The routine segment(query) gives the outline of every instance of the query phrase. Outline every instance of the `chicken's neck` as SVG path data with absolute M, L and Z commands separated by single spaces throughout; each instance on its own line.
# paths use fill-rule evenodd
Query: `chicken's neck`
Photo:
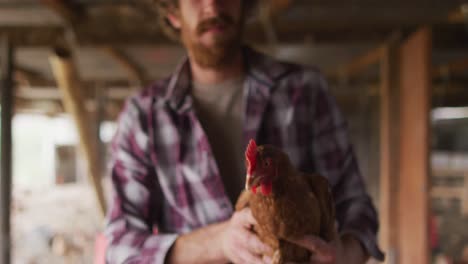
M 288 166 L 282 166 L 278 169 L 278 173 L 277 177 L 274 177 L 274 180 L 270 182 L 264 183 L 260 186 L 260 193 L 258 193 L 258 196 L 265 198 L 275 199 L 273 198 L 277 197 L 282 196 L 290 187 L 299 185 L 299 179 L 297 178 L 297 174 L 291 166 L 287 165 Z

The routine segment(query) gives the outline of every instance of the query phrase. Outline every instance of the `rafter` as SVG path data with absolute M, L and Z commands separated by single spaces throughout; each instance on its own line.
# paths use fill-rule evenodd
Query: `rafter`
M 139 86 L 143 84 L 145 79 L 144 73 L 141 67 L 133 60 L 126 54 L 121 50 L 109 45 L 107 45 L 102 47 L 102 50 L 108 54 L 117 63 L 123 67 L 128 74 L 130 79 L 137 85 Z M 63 0 L 42 0 L 42 2 L 48 6 L 67 21 L 74 29 L 76 35 L 77 26 L 81 24 L 86 18 L 86 14 L 83 8 L 74 6 Z M 116 32 L 111 32 L 114 34 Z
M 106 204 L 101 180 L 101 176 L 96 163 L 97 158 L 96 157 L 97 153 L 95 151 L 93 141 L 90 137 L 87 120 L 88 114 L 83 103 L 85 99 L 80 86 L 80 79 L 71 53 L 68 48 L 56 48 L 50 59 L 50 63 L 59 88 L 62 92 L 65 109 L 70 113 L 75 121 L 80 139 L 80 146 L 88 165 L 89 177 L 94 189 L 100 211 L 104 215 L 106 211 Z
M 41 4 L 42 3 L 47 6 L 56 13 L 63 18 L 63 19 L 71 24 L 75 24 L 81 21 L 85 15 L 84 10 L 84 9 L 78 6 L 70 4 L 70 1 L 56 0 L 41 0 Z
M 433 73 L 435 77 L 441 77 L 447 75 L 454 75 L 461 74 L 465 75 L 468 74 L 468 56 L 467 58 L 463 58 L 446 64 L 441 65 L 437 67 L 433 70 Z
M 345 79 L 351 78 L 366 70 L 371 66 L 380 62 L 381 59 L 384 54 L 385 48 L 384 46 L 380 46 L 373 49 L 357 57 L 346 63 L 339 66 L 335 69 L 326 72 L 326 75 L 333 79 L 339 79 L 342 77 L 347 78 Z
M 115 60 L 118 64 L 122 66 L 127 73 L 129 77 L 133 82 L 136 86 L 140 86 L 144 84 L 146 79 L 144 71 L 138 64 L 138 63 L 127 55 L 124 51 L 119 49 L 107 46 L 102 48 L 102 50 Z

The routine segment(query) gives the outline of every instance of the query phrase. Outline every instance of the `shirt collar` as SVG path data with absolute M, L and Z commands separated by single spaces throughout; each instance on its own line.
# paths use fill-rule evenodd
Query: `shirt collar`
M 290 71 L 288 65 L 277 61 L 248 47 L 243 47 L 244 61 L 246 64 L 246 78 L 260 85 L 255 85 L 252 87 L 257 87 L 265 96 L 269 95 L 271 89 L 279 78 L 280 78 Z M 169 82 L 165 98 L 173 109 L 179 112 L 183 112 L 189 109 L 192 105 L 192 99 L 189 95 L 191 79 L 190 63 L 187 56 L 185 56 L 172 75 Z

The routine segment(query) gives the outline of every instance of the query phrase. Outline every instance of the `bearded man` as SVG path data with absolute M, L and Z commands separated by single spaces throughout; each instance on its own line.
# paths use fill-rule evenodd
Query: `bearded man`
M 233 205 L 244 186 L 245 173 L 243 151 L 251 138 L 262 144 L 271 144 L 282 148 L 290 157 L 293 164 L 302 171 L 324 175 L 330 182 L 336 204 L 338 237 L 330 244 L 317 237 L 305 236 L 296 243 L 312 252 L 311 263 L 363 263 L 371 256 L 380 259 L 384 258 L 376 243 L 377 216 L 360 174 L 353 149 L 348 139 L 346 125 L 334 100 L 329 94 L 325 80 L 316 70 L 277 61 L 242 45 L 242 39 L 246 18 L 254 14 L 255 0 L 160 0 L 154 3 L 159 8 L 162 25 L 166 32 L 183 43 L 188 55 L 169 78 L 157 81 L 128 100 L 119 120 L 119 127 L 112 146 L 112 174 L 114 197 L 108 216 L 107 236 L 108 240 L 107 261 L 111 263 L 268 263 L 272 260 L 263 256 L 272 252 L 249 228 L 256 223 L 249 209 L 234 213 Z

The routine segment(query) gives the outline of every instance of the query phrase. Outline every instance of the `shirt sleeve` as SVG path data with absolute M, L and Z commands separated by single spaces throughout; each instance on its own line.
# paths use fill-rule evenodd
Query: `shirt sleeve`
M 124 109 L 119 118 L 118 130 L 112 142 L 111 174 L 113 186 L 113 196 L 107 218 L 106 234 L 108 241 L 106 256 L 107 263 L 164 263 L 167 253 L 177 238 L 177 234 L 153 234 L 153 224 L 157 218 L 154 192 L 156 188 L 155 171 L 150 161 L 149 152 L 148 121 L 137 98 L 133 98 L 128 100 Z
M 368 194 L 359 169 L 354 151 L 349 139 L 347 125 L 334 99 L 330 94 L 328 90 L 327 84 L 323 77 L 318 77 L 317 89 L 312 89 L 315 93 L 313 97 L 313 148 L 314 164 L 318 173 L 327 176 L 332 184 L 332 190 L 335 202 L 336 210 L 336 215 L 339 226 L 339 230 L 340 234 L 350 234 L 359 240 L 370 256 L 383 261 L 384 255 L 378 246 L 376 238 L 379 225 L 376 211 Z

